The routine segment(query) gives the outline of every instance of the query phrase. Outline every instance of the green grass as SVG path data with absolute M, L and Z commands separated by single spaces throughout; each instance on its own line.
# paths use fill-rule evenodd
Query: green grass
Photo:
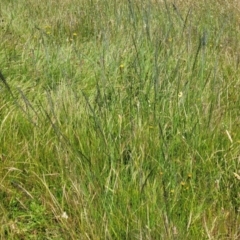
M 2 0 L 0 4 L 0 70 L 3 75 L 0 84 L 0 202 L 0 239 L 206 239 L 240 239 L 239 203 L 240 148 L 239 115 L 240 104 L 239 91 L 240 84 L 239 51 L 239 12 L 234 1 L 187 1 L 178 1 L 174 5 L 169 1 L 137 0 L 89 1 L 65 0 L 59 1 L 35 0 L 19 1 Z

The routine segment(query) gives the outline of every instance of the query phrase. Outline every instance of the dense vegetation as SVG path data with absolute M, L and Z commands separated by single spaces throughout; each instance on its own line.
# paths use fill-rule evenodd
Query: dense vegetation
M 239 187 L 240 181 L 240 99 L 239 95 L 240 79 L 239 56 L 240 22 L 238 1 L 228 1 L 108 0 L 63 0 L 59 1 L 39 0 L 0 0 L 0 70 L 2 74 L 0 85 L 0 239 L 197 239 L 240 239 L 239 205 L 240 201 Z

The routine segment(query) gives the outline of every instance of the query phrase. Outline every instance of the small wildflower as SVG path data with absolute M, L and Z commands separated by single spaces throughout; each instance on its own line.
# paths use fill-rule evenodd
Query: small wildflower
M 188 178 L 192 178 L 192 174 L 189 173 L 188 176 Z
M 120 67 L 121 70 L 122 68 L 123 70 L 124 66 L 122 63 L 119 67 Z
M 66 212 L 63 212 L 61 216 L 61 218 L 66 219 L 68 219 L 68 216 Z
M 74 31 L 73 36 L 77 36 L 77 33 L 75 32 Z
M 51 26 L 47 25 L 44 26 L 46 33 L 46 34 L 50 35 L 51 33 Z
M 175 192 L 174 189 L 171 189 L 170 193 L 173 194 Z
M 179 91 L 178 96 L 180 99 L 183 95 L 183 93 L 181 92 L 180 93 Z
M 186 185 L 186 183 L 182 181 L 181 180 L 181 185 L 184 186 Z

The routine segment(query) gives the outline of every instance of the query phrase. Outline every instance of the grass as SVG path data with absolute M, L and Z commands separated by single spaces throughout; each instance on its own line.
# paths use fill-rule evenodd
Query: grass
M 0 63 L 2 75 L 0 85 L 0 214 L 0 239 L 238 239 L 240 235 L 239 203 L 240 153 L 239 115 L 240 101 L 238 90 L 240 85 L 239 76 L 239 12 L 236 1 L 178 1 L 174 3 L 167 1 L 134 1 L 130 0 L 98 1 L 57 1 L 37 0 L 18 1 L 2 0 L 0 4 Z

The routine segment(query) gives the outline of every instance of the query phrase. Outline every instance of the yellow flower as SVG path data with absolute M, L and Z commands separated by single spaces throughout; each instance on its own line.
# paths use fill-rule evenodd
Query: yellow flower
M 73 36 L 77 36 L 77 33 L 75 32 L 74 31 Z
M 123 69 L 124 67 L 124 65 L 122 63 L 120 66 L 120 69 Z
M 183 187 L 186 183 L 182 181 L 181 180 L 181 184 Z
M 180 93 L 179 91 L 178 96 L 180 99 L 183 95 L 183 93 L 181 92 Z

